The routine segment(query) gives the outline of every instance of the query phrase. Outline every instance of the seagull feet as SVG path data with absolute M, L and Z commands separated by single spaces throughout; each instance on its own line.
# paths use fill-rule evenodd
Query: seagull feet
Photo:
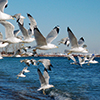
M 43 94 L 46 95 L 45 90 L 43 90 Z
M 19 77 L 16 78 L 19 79 Z

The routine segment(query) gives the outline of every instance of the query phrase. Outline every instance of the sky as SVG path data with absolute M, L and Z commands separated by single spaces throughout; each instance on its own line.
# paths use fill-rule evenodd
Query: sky
M 58 45 L 58 41 L 65 37 L 68 37 L 67 27 L 69 27 L 75 35 L 78 40 L 79 40 L 80 37 L 84 37 L 85 41 L 86 46 L 87 44 L 87 49 L 92 53 L 100 53 L 100 0 L 8 0 L 8 7 L 3 11 L 6 13 L 12 15 L 19 13 L 21 13 L 21 15 L 25 17 L 24 24 L 25 28 L 28 29 L 29 27 L 28 22 L 29 24 L 29 20 L 27 16 L 27 13 L 31 14 L 36 21 L 39 29 L 43 35 L 44 36 L 46 37 L 51 30 L 57 25 L 59 25 L 60 29 L 58 36 L 52 43 L 53 43 L 60 47 L 56 49 L 48 50 L 44 51 L 38 50 L 38 52 L 59 52 L 63 53 L 65 49 L 70 49 L 70 47 L 68 47 L 62 44 L 60 45 Z M 15 27 L 15 29 L 18 29 L 18 24 L 17 26 L 16 20 L 7 20 L 10 21 Z M 1 24 L 0 26 L 0 30 L 3 34 L 3 35 L 5 34 L 5 30 L 3 26 Z M 36 44 L 36 42 L 34 41 L 29 45 L 35 46 Z

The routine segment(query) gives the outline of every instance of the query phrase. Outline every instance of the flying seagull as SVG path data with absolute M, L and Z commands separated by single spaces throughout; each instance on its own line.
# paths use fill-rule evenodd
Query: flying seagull
M 59 48 L 55 45 L 50 43 L 58 36 L 59 31 L 59 27 L 57 26 L 55 27 L 54 27 L 52 31 L 48 34 L 46 38 L 42 35 L 38 28 L 34 28 L 34 35 L 37 45 L 32 48 L 35 48 L 35 50 L 38 49 L 43 50 L 47 50 L 57 48 Z
M 17 75 L 17 79 L 20 77 L 26 77 L 26 75 L 24 75 L 24 71 L 22 71 Z
M 0 21 L 1 24 L 5 27 L 5 31 L 6 39 L 2 40 L 0 40 L 2 42 L 6 42 L 12 44 L 16 43 L 23 42 L 22 40 L 14 36 L 14 25 L 7 21 Z
M 73 33 L 70 29 L 69 26 L 67 29 L 69 38 L 71 45 L 71 49 L 69 50 L 65 50 L 70 53 L 67 54 L 73 53 L 71 52 L 78 53 L 88 53 L 88 52 L 85 47 L 80 46 L 78 43 L 77 39 Z
M 61 41 L 59 41 L 59 46 L 62 42 L 62 44 L 69 46 L 70 42 L 68 37 L 64 37 L 66 38 L 61 39 Z
M 49 84 L 49 78 L 50 78 L 48 73 L 46 69 L 44 69 L 44 72 L 42 76 L 42 74 L 40 70 L 41 69 L 37 69 L 38 75 L 39 75 L 39 79 L 41 84 L 41 86 L 37 91 L 43 90 L 43 94 L 46 95 L 45 90 L 50 88 L 53 87 L 55 86 Z

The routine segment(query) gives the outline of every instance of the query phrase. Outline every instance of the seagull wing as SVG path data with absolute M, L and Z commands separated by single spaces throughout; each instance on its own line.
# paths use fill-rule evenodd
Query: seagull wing
M 24 37 L 24 39 L 28 38 L 29 36 L 28 32 L 24 27 L 22 24 L 21 25 L 19 21 L 18 24 L 18 25 Z
M 25 17 L 23 16 L 19 13 L 20 14 L 16 14 L 12 17 L 15 17 L 18 23 L 19 21 L 21 25 L 22 24 L 23 26 Z
M 51 67 L 53 67 L 51 64 L 49 59 L 39 59 L 38 62 L 41 62 L 44 66 L 46 69 L 51 70 L 50 66 Z
M 78 47 L 78 44 L 77 39 L 73 33 L 70 29 L 69 26 L 67 29 L 69 38 L 71 45 L 72 48 Z
M 37 70 L 39 77 L 39 78 L 41 85 L 42 86 L 46 85 L 46 83 L 45 79 L 40 70 L 41 69 L 37 69 Z
M 80 64 L 82 62 L 82 58 L 79 56 L 77 56 L 79 61 Z
M 70 57 L 75 63 L 76 61 L 76 60 L 74 56 L 72 55 L 67 56 Z
M 41 33 L 38 28 L 34 28 L 34 35 L 37 45 L 47 45 L 46 39 L 45 38 Z
M 5 8 L 8 2 L 8 0 L 0 0 L 0 11 L 4 12 L 4 8 Z
M 47 43 L 51 43 L 58 35 L 59 31 L 59 27 L 57 26 L 47 35 L 46 39 Z
M 5 28 L 6 38 L 14 37 L 14 24 L 13 26 L 10 22 L 6 21 L 0 21 L 0 22 Z
M 45 79 L 47 85 L 48 83 L 49 85 L 49 79 L 50 77 L 46 69 L 45 67 L 43 75 Z
M 37 24 L 35 20 L 31 15 L 27 13 L 27 15 L 30 21 L 30 28 L 33 29 L 38 26 L 37 25 Z
M 3 36 L 1 32 L 0 33 L 0 40 L 4 39 L 3 38 Z
M 20 31 L 21 30 L 14 30 L 14 36 L 17 37 L 17 36 Z
M 78 42 L 78 45 L 81 47 L 84 43 L 85 41 L 83 37 L 81 37 Z

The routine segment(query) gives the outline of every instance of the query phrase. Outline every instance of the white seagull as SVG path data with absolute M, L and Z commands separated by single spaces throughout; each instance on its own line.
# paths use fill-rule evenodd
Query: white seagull
M 12 17 L 15 17 L 17 22 L 20 22 L 21 26 L 22 24 L 23 26 L 25 17 L 23 16 L 19 13 L 20 14 L 16 14 Z
M 12 44 L 16 43 L 23 42 L 22 40 L 14 36 L 14 25 L 7 21 L 0 21 L 0 22 L 5 28 L 6 39 L 4 40 L 2 40 L 2 42 L 6 42 Z M 0 41 L 1 41 L 1 40 L 0 39 Z
M 29 31 L 27 29 L 26 30 L 22 24 L 21 25 L 19 21 L 18 24 L 18 25 L 22 33 L 24 38 L 23 43 L 30 43 L 34 41 L 35 40 L 32 36 L 31 38 L 32 31 L 33 30 Z M 30 33 L 29 34 L 29 32 L 30 32 Z
M 88 62 L 88 66 L 90 62 L 91 63 L 93 64 L 100 63 L 98 61 L 94 60 L 95 56 L 93 53 L 92 55 L 89 59 Z
M 57 25 L 47 36 L 46 38 L 42 35 L 38 28 L 34 28 L 34 34 L 37 45 L 32 48 L 35 48 L 35 50 L 38 49 L 43 50 L 47 50 L 57 48 L 59 48 L 55 45 L 50 43 L 58 36 L 59 31 L 59 27 Z
M 61 41 L 59 41 L 59 46 L 62 42 L 62 44 L 69 46 L 70 42 L 68 37 L 64 37 L 66 38 L 61 39 Z
M 53 67 L 52 64 L 51 64 L 49 59 L 39 59 L 38 62 L 40 62 L 44 65 L 45 68 L 51 71 L 51 67 Z M 38 63 L 38 64 L 39 64 L 40 63 Z
M 26 77 L 26 75 L 24 75 L 24 71 L 22 71 L 17 75 L 17 79 L 20 77 Z
M 71 62 L 70 64 L 74 64 L 77 65 L 78 63 L 75 58 L 72 54 L 69 54 L 67 58 L 68 58 L 69 61 L 71 59 L 75 62 Z
M 7 6 L 8 0 L 0 0 L 0 21 L 3 20 L 15 19 L 10 15 L 5 13 L 4 12 L 4 8 L 8 7 Z
M 44 69 L 44 72 L 42 76 L 42 74 L 40 70 L 41 69 L 37 69 L 38 75 L 39 75 L 39 79 L 41 84 L 41 86 L 37 91 L 43 90 L 43 94 L 46 95 L 45 90 L 50 88 L 53 87 L 55 86 L 49 84 L 49 78 L 50 78 L 48 73 L 46 69 Z
M 25 60 L 20 60 L 21 64 L 23 62 L 28 66 L 30 66 L 31 63 L 29 59 L 23 59 Z
M 79 45 L 77 39 L 73 33 L 70 29 L 69 26 L 67 29 L 69 38 L 71 45 L 71 49 L 66 51 L 70 52 L 67 54 L 73 53 L 71 52 L 78 53 L 88 53 L 88 51 L 87 51 L 85 46 L 83 47 Z
M 84 58 L 82 58 L 79 56 L 77 56 L 79 61 L 79 65 L 82 67 L 83 64 L 86 64 L 85 60 L 85 56 Z

